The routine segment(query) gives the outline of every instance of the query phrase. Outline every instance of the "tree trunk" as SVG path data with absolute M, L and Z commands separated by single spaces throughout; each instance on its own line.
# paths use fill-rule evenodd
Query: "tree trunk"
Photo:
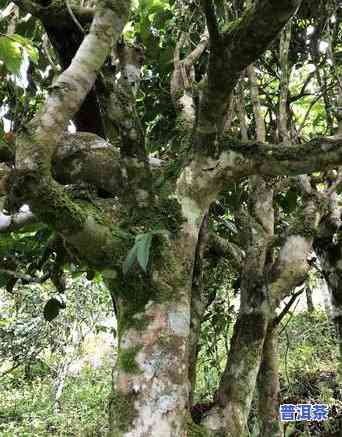
M 216 432 L 229 437 L 235 437 L 244 433 L 246 429 L 249 414 L 260 364 L 267 327 L 267 318 L 265 314 L 256 312 L 253 314 L 240 314 L 234 330 L 230 351 L 220 388 L 216 396 L 218 405 L 224 407 L 221 413 L 208 416 L 208 419 L 204 421 L 204 425 L 209 429 Z
M 307 286 L 305 290 L 306 296 L 307 306 L 308 312 L 313 313 L 315 309 L 312 296 L 312 292 L 311 288 Z
M 279 421 L 279 384 L 278 361 L 278 329 L 270 324 L 268 328 L 263 348 L 263 355 L 258 377 L 257 385 L 258 387 L 258 410 L 261 422 L 260 437 L 282 437 L 283 435 Z
M 184 301 L 159 303 L 150 301 L 144 314 L 135 319 L 140 326 L 132 326 L 125 330 L 119 330 L 119 345 L 118 358 L 114 376 L 113 390 L 110 405 L 110 413 L 111 437 L 151 437 L 155 436 L 176 437 L 186 436 L 185 429 L 188 409 L 189 387 L 187 362 L 188 356 L 189 316 L 190 312 L 189 302 Z
M 113 390 L 110 403 L 110 437 L 185 437 L 189 410 L 189 349 L 192 273 L 196 242 L 193 238 L 182 234 L 182 239 L 168 244 L 159 250 L 154 243 L 150 271 L 144 273 L 137 267 L 126 275 L 118 272 L 111 284 L 118 314 L 118 357 L 114 374 Z
M 249 236 L 249 245 L 242 273 L 241 290 L 241 300 L 239 316 L 234 328 L 234 332 L 227 362 L 216 397 L 216 405 L 204 420 L 204 426 L 218 436 L 236 437 L 245 432 L 258 374 L 262 357 L 263 347 L 268 325 L 269 317 L 268 286 L 266 282 L 265 271 L 269 243 L 273 235 L 274 225 L 273 198 L 273 191 L 269 187 L 269 182 L 262 178 L 252 177 L 249 182 L 251 189 L 248 222 L 245 230 Z
M 327 283 L 331 301 L 331 316 L 335 325 L 339 350 L 339 358 L 340 362 L 339 367 L 342 374 L 342 291 L 342 273 L 341 268 L 342 254 L 342 250 L 339 243 L 335 243 L 332 237 L 324 239 L 317 239 L 315 242 L 315 249 L 317 254 L 318 254 L 324 277 Z

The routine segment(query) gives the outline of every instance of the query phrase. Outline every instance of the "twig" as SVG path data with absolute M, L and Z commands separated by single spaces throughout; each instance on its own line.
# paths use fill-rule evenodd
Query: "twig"
M 70 5 L 69 0 L 65 0 L 66 2 L 67 9 L 72 19 L 80 31 L 84 34 L 86 33 L 84 29 L 74 14 Z
M 304 291 L 304 286 L 300 291 L 294 294 L 283 310 L 271 323 L 275 325 L 273 326 L 277 326 L 283 318 L 289 311 L 292 305 L 298 296 Z M 299 301 L 299 298 L 293 309 L 293 311 L 289 319 L 279 333 L 279 335 L 286 329 L 293 316 L 295 310 L 298 305 Z
M 43 37 L 42 44 L 44 51 L 45 54 L 50 65 L 54 71 L 56 73 L 60 73 L 61 69 L 60 66 L 56 65 L 49 53 L 48 46 L 47 44 L 48 40 L 47 35 L 44 35 Z
M 42 283 L 46 281 L 50 276 L 48 273 L 40 278 L 35 278 L 29 275 L 7 269 L 0 268 L 0 273 L 5 274 L 24 281 L 30 283 Z

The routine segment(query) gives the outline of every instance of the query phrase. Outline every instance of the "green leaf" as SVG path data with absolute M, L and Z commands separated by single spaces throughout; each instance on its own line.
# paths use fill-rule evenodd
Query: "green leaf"
M 146 273 L 150 255 L 150 250 L 153 237 L 155 235 L 163 236 L 165 238 L 169 238 L 169 232 L 161 229 L 156 229 L 158 230 L 153 230 L 147 233 L 138 234 L 135 239 L 135 244 L 130 250 L 123 264 L 123 273 L 126 274 L 131 268 L 136 259 L 141 267 Z
M 136 242 L 133 247 L 130 250 L 123 264 L 123 274 L 126 275 L 131 268 L 136 258 L 137 254 L 137 247 Z
M 33 45 L 30 39 L 23 37 L 22 36 L 17 34 L 14 34 L 9 36 L 11 40 L 16 42 L 26 50 L 28 55 L 33 62 L 36 63 L 38 62 L 39 55 L 38 51 Z
M 73 279 L 76 279 L 82 276 L 85 272 L 86 271 L 81 270 L 83 271 L 78 271 L 72 272 L 71 276 L 72 276 Z
M 146 272 L 149 259 L 151 243 L 152 241 L 152 233 L 147 233 L 139 236 L 140 237 L 138 241 L 136 242 L 137 248 L 137 258 L 138 262 L 142 269 Z
M 5 66 L 10 73 L 17 75 L 19 74 L 22 61 L 22 53 L 19 47 L 17 42 L 13 40 L 6 36 L 0 36 L 0 59 L 5 65 Z

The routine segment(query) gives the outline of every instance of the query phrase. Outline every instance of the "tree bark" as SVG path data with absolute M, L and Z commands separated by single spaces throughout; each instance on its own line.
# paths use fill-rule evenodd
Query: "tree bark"
M 282 437 L 283 434 L 279 420 L 279 384 L 278 361 L 278 332 L 277 327 L 273 326 L 271 321 L 268 328 L 267 333 L 263 347 L 263 354 L 257 382 L 258 390 L 258 407 L 259 419 L 261 424 L 260 437 L 268 436 L 271 437 Z
M 226 365 L 215 400 L 216 404 L 203 421 L 204 426 L 216 435 L 222 434 L 229 437 L 235 437 L 245 432 L 262 356 L 264 342 L 269 320 L 269 307 L 268 286 L 264 272 L 267 264 L 267 255 L 274 230 L 273 191 L 269 182 L 261 178 L 250 178 L 250 201 L 248 225 L 244 231 L 248 234 L 248 248 L 242 273 L 241 290 L 241 300 L 239 314 L 236 324 Z
M 126 275 L 118 271 L 114 279 L 109 271 L 107 278 L 115 300 L 118 314 L 118 329 L 119 347 L 110 406 L 110 420 L 111 428 L 110 437 L 186 437 L 189 412 L 189 366 L 191 295 L 192 263 L 197 242 L 192 236 L 182 233 L 181 239 L 173 242 L 163 242 L 163 248 L 155 249 L 151 262 L 151 270 L 147 274 L 140 272 L 137 267 Z M 160 249 L 164 253 L 161 259 Z
M 325 238 L 316 238 L 314 246 L 317 254 L 318 254 L 324 277 L 327 283 L 331 302 L 331 316 L 335 326 L 336 330 L 338 346 L 339 350 L 340 370 L 342 373 L 342 291 L 342 272 L 341 268 L 342 264 L 342 250 L 339 243 L 334 242 L 333 234 L 332 236 Z

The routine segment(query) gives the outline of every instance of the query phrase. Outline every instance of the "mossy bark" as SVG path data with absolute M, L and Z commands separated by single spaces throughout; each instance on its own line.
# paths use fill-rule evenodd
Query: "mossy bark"
M 267 329 L 268 319 L 266 315 L 261 313 L 255 313 L 253 314 L 244 314 L 240 315 L 235 327 L 227 363 L 216 398 L 216 403 L 218 407 L 216 415 L 214 408 L 213 414 L 204 419 L 203 424 L 212 432 L 221 433 L 227 437 L 236 437 L 243 434 L 246 429 L 248 417 L 254 392 L 262 355 L 264 341 Z
M 130 411 L 135 412 L 128 417 L 116 411 L 116 403 L 111 403 L 111 437 L 161 437 L 179 437 L 187 435 L 187 420 L 190 388 L 188 371 L 189 353 L 190 318 L 192 266 L 196 242 L 191 236 L 181 233 L 179 239 L 164 241 L 161 248 L 156 248 L 151 256 L 151 264 L 147 273 L 140 271 L 138 266 L 124 276 L 120 271 L 111 283 L 112 291 L 116 303 L 118 315 L 118 335 L 119 341 L 118 358 L 113 381 L 113 397 L 119 394 L 130 401 Z
M 261 421 L 260 437 L 268 436 L 271 437 L 282 437 L 283 434 L 279 420 L 279 384 L 278 361 L 278 329 L 270 324 L 268 329 L 263 348 L 262 360 L 259 372 L 257 384 L 258 392 L 258 408 L 260 423 Z
M 342 250 L 340 246 L 340 242 L 335 242 L 333 234 L 325 238 L 317 238 L 314 243 L 314 247 L 317 254 L 318 254 L 324 277 L 327 283 L 330 296 L 330 300 L 332 308 L 331 314 L 336 330 L 339 353 L 339 374 L 342 379 L 342 295 L 341 291 L 342 283 Z
M 216 405 L 203 421 L 206 428 L 218 435 L 233 437 L 239 436 L 245 432 L 262 356 L 264 342 L 269 321 L 269 311 L 268 286 L 264 274 L 268 259 L 269 244 L 273 236 L 274 228 L 273 193 L 271 181 L 256 177 L 249 180 L 250 192 L 248 218 L 244 230 L 247 236 L 248 248 L 242 273 L 241 290 L 241 300 L 239 314 L 236 324 L 225 369 L 220 382 L 215 401 Z

